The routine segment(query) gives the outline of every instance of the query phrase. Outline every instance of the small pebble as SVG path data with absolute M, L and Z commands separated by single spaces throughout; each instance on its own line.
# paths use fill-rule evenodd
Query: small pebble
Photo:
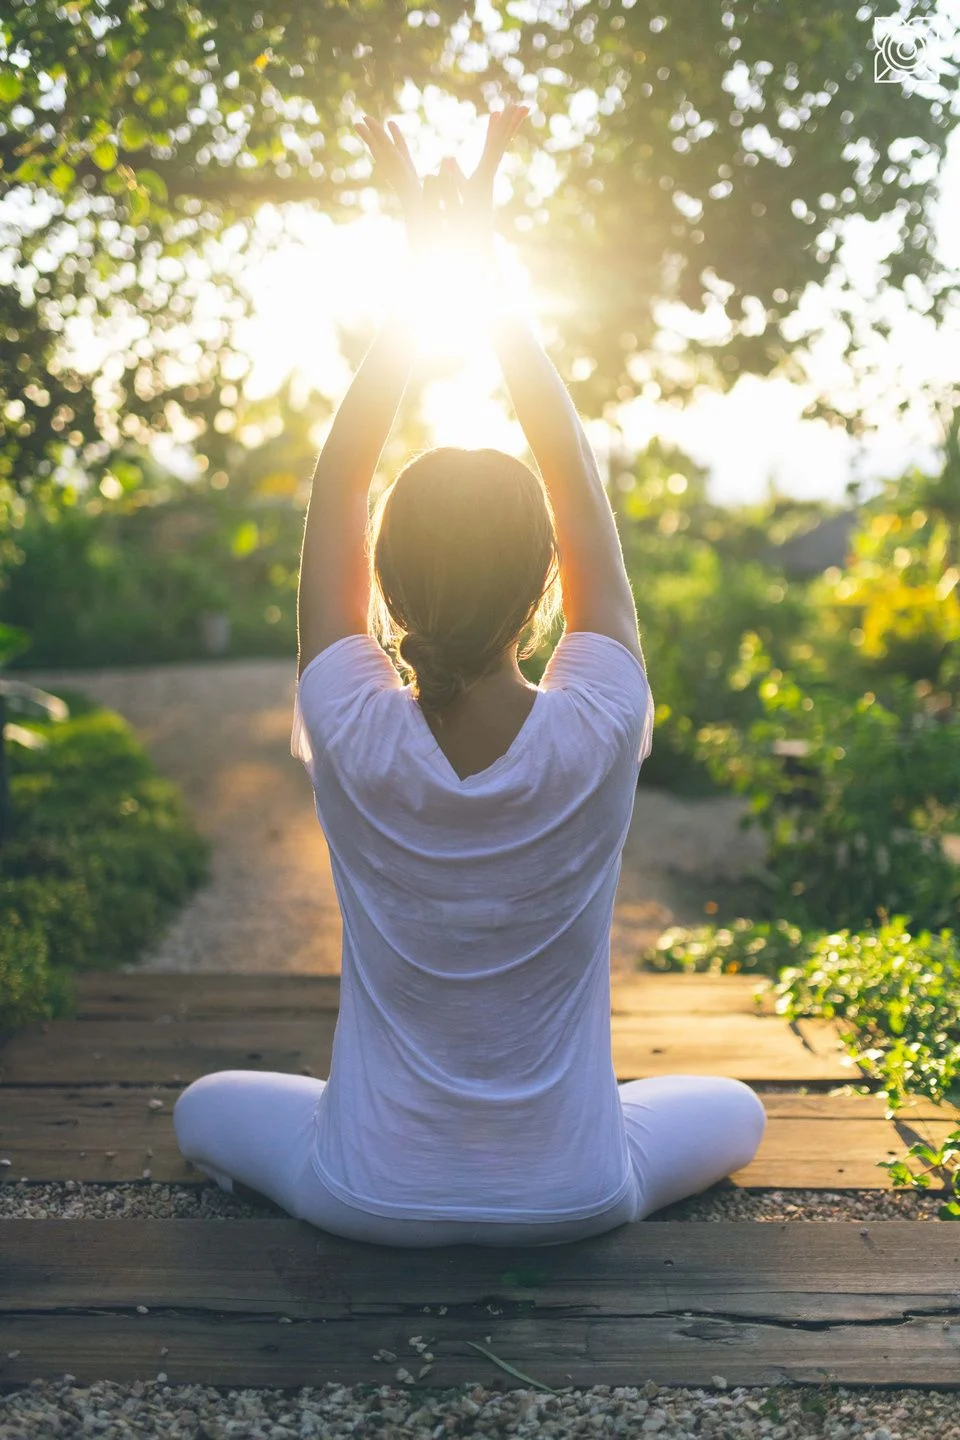
M 164 1109 L 164 1100 L 157 1098 L 151 1098 L 148 1102 L 148 1108 L 154 1111 Z

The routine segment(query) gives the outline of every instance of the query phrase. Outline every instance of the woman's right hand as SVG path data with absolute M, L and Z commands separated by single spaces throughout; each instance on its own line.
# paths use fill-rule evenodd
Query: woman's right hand
M 487 252 L 492 252 L 494 233 L 494 182 L 500 164 L 507 149 L 529 114 L 529 107 L 509 102 L 502 110 L 491 112 L 481 160 L 472 175 L 466 176 L 455 159 L 445 161 L 440 174 L 445 186 L 444 200 L 448 211 L 458 210 L 460 227 L 465 241 Z

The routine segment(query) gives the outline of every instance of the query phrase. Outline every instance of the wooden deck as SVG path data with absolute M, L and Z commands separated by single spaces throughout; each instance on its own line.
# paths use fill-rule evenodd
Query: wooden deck
M 0 1222 L 0 1387 L 69 1372 L 81 1380 L 168 1376 L 172 1382 L 284 1386 L 324 1383 L 396 1383 L 399 1366 L 430 1387 L 469 1382 L 521 1384 L 474 1346 L 479 1345 L 545 1385 L 708 1384 L 719 1373 L 732 1385 L 780 1382 L 960 1385 L 960 1227 L 939 1224 L 679 1223 L 628 1226 L 594 1240 L 546 1249 L 405 1251 L 355 1244 L 272 1214 L 256 1220 L 8 1220 Z M 23 1030 L 0 1048 L 0 1158 L 2 1183 L 56 1181 L 209 1184 L 179 1157 L 169 1115 L 181 1087 L 206 1071 L 235 1066 L 326 1074 L 339 997 L 338 981 L 318 976 L 94 975 L 82 980 L 77 1018 Z M 758 1157 L 731 1182 L 749 1189 L 887 1188 L 889 1178 L 876 1162 L 902 1153 L 914 1139 L 937 1140 L 960 1123 L 960 1113 L 920 1103 L 889 1121 L 879 1096 L 833 1092 L 863 1080 L 830 1024 L 786 1024 L 752 978 L 645 975 L 614 985 L 612 1009 L 615 1066 L 620 1079 L 663 1073 L 729 1074 L 761 1092 L 770 1120 Z
M 4 1180 L 120 1182 L 147 1179 L 183 1184 L 207 1183 L 178 1155 L 169 1116 L 179 1090 L 198 1075 L 224 1068 L 273 1069 L 326 1076 L 340 994 L 336 977 L 138 974 L 86 976 L 80 984 L 77 1018 L 24 1029 L 0 1049 L 0 1157 L 12 1163 L 0 1169 Z M 668 1073 L 732 1075 L 757 1087 L 770 1119 L 760 1153 L 733 1181 L 749 1188 L 887 1188 L 890 1180 L 876 1162 L 891 1157 L 919 1138 L 932 1142 L 951 1127 L 935 1106 L 921 1106 L 891 1122 L 877 1097 L 830 1095 L 829 1090 L 863 1080 L 829 1023 L 801 1022 L 792 1027 L 774 1013 L 768 994 L 758 1003 L 756 978 L 649 974 L 614 984 L 612 999 L 613 1054 L 619 1079 Z M 784 1083 L 816 1092 L 805 1095 L 783 1093 Z

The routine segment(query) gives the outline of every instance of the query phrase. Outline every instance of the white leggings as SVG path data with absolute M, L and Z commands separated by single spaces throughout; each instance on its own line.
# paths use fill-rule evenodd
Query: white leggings
M 270 1199 L 289 1214 L 342 1237 L 384 1245 L 421 1248 L 461 1244 L 499 1246 L 560 1244 L 598 1234 L 646 1217 L 664 1206 L 703 1190 L 752 1161 L 765 1130 L 766 1115 L 759 1097 L 745 1084 L 735 1079 L 677 1075 L 630 1081 L 619 1085 L 635 1182 L 633 1190 L 617 1207 L 586 1219 L 519 1223 L 408 1219 L 378 1216 L 342 1203 L 325 1188 L 311 1164 L 315 1115 L 326 1081 L 289 1074 L 233 1070 L 208 1074 L 189 1085 L 176 1102 L 173 1119 L 179 1147 L 184 1157 L 231 1192 L 234 1181 Z

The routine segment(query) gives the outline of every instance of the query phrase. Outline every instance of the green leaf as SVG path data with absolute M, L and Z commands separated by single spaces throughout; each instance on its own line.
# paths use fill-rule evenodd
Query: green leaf
M 11 69 L 0 73 L 0 100 L 10 104 L 16 101 L 22 93 L 23 85 L 22 79 Z
M 239 525 L 232 535 L 230 547 L 232 554 L 237 557 L 241 558 L 250 554 L 257 549 L 260 540 L 259 529 L 256 523 L 248 520 Z
M 91 157 L 95 165 L 104 172 L 113 170 L 117 162 L 118 154 L 116 146 L 112 141 L 101 141 L 93 150 Z
M 0 622 L 0 664 L 6 663 L 29 648 L 31 639 L 27 631 L 19 627 Z
M 168 189 L 165 181 L 156 171 L 149 169 L 138 169 L 137 174 L 137 180 L 147 191 L 153 199 L 163 202 L 168 201 Z
M 59 193 L 64 194 L 69 190 L 75 179 L 75 170 L 69 165 L 62 162 L 53 167 L 49 177 L 52 184 Z
M 137 150 L 143 148 L 149 143 L 150 135 L 149 131 L 138 116 L 128 114 L 123 117 L 120 123 L 118 132 L 120 144 L 125 150 Z

